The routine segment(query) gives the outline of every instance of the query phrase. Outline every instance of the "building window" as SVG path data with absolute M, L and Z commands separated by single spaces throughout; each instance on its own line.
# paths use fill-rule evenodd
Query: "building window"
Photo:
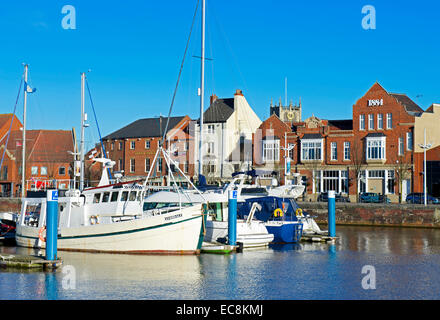
M 344 160 L 351 160 L 351 147 L 350 142 L 344 142 Z
M 151 159 L 147 158 L 145 160 L 145 172 L 149 172 L 150 170 L 150 160 Z
M 118 150 L 122 150 L 123 143 L 121 142 L 119 142 L 118 145 Z
M 301 144 L 301 160 L 322 160 L 322 140 L 313 141 L 311 140 L 307 141 L 303 140 Z
M 38 167 L 36 166 L 32 166 L 31 169 L 31 174 L 34 175 L 38 175 Z
M 133 149 L 131 150 L 135 149 L 135 141 L 130 141 L 130 149 Z
M 114 150 L 114 142 L 111 142 L 111 150 Z
M 360 121 L 360 130 L 365 130 L 365 115 L 360 115 L 359 119 Z
M 338 193 L 347 193 L 347 195 L 349 191 L 348 176 L 348 171 L 328 170 L 322 171 L 318 170 L 320 171 L 315 171 L 315 180 L 317 184 L 318 184 L 316 188 L 316 192 L 323 192 L 334 191 Z M 322 184 L 320 183 L 322 179 Z
M 62 176 L 66 174 L 66 170 L 65 167 L 59 167 L 58 174 Z
M 159 158 L 157 164 L 158 172 L 162 172 L 163 168 L 162 167 L 162 158 Z
M 188 173 L 188 168 L 189 170 L 188 163 L 187 161 L 183 161 L 182 166 L 183 171 L 184 173 Z
M 186 141 L 185 140 L 184 145 L 183 151 L 188 151 L 189 149 L 189 143 L 190 142 Z
M 382 130 L 383 128 L 383 114 L 378 114 L 377 117 L 377 128 L 378 130 Z
M 288 149 L 289 147 L 290 149 L 288 153 L 288 157 L 293 160 L 294 158 L 294 150 L 295 144 L 293 144 L 289 143 L 288 145 Z
M 130 172 L 133 173 L 135 172 L 135 159 L 133 158 L 131 159 L 130 160 Z
M 332 161 L 336 161 L 337 159 L 337 143 L 335 142 L 331 142 L 331 159 Z
M 387 113 L 387 129 L 392 129 L 392 113 Z
M 261 159 L 265 162 L 270 162 L 279 161 L 279 149 L 280 145 L 279 144 L 279 140 L 264 140 L 263 143 L 263 159 Z
M 8 174 L 8 168 L 7 166 L 3 166 L 2 173 L 2 180 L 7 180 Z
M 394 170 L 390 170 L 391 171 L 388 171 L 387 189 L 387 193 L 390 194 L 394 194 L 395 178 L 395 172 Z
M 367 160 L 384 160 L 386 159 L 385 150 L 385 137 L 381 138 L 367 138 Z
M 401 137 L 399 137 L 398 140 L 398 155 L 401 156 L 404 154 L 404 139 Z
M 413 136 L 412 132 L 408 132 L 407 135 L 407 149 L 408 151 L 412 151 L 413 149 Z
M 214 142 L 208 142 L 207 145 L 207 154 L 214 154 Z
M 145 142 L 145 149 L 150 149 L 150 142 L 151 141 L 147 140 Z
M 215 129 L 214 125 L 209 125 L 207 126 L 208 130 L 208 134 L 210 134 L 214 133 L 214 127 Z
M 368 129 L 370 130 L 374 130 L 374 116 L 373 114 L 369 114 L 368 117 L 368 123 L 369 121 Z
M 47 175 L 47 167 L 41 167 L 40 170 L 40 174 L 43 175 Z
M 118 162 L 118 169 L 119 171 L 123 170 L 122 159 L 119 159 Z

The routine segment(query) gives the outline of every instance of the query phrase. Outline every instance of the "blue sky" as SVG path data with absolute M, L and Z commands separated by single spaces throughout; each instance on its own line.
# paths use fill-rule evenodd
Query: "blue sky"
M 438 22 L 440 2 L 421 0 L 417 1 L 371 0 L 329 1 L 325 0 L 305 1 L 207 0 L 207 17 L 206 56 L 215 60 L 206 62 L 206 110 L 211 93 L 215 93 L 220 97 L 232 97 L 236 89 L 241 89 L 250 104 L 262 120 L 268 118 L 271 99 L 284 101 L 284 78 L 288 77 L 288 100 L 298 101 L 301 96 L 303 104 L 303 119 L 313 114 L 324 119 L 351 119 L 352 106 L 377 80 L 390 92 L 406 93 L 425 109 L 435 102 L 440 102 L 440 26 Z M 22 71 L 22 62 L 30 63 L 30 83 L 38 90 L 29 98 L 28 127 L 32 129 L 78 129 L 80 114 L 80 72 L 91 69 L 88 78 L 102 134 L 106 135 L 139 118 L 159 116 L 168 112 L 191 22 L 197 0 L 171 1 L 132 0 L 120 1 L 25 1 L 4 1 L 0 3 L 0 30 L 2 48 L 0 52 L 0 106 L 2 114 L 12 112 Z M 196 94 L 200 79 L 200 61 L 192 56 L 200 54 L 200 23 L 198 19 L 195 27 L 176 100 L 173 115 L 189 115 L 194 118 L 199 117 L 199 98 Z M 63 16 L 60 9 L 65 5 L 73 5 L 76 10 L 76 30 L 66 30 L 61 27 Z M 361 11 L 364 5 L 374 5 L 377 22 L 375 30 L 363 30 L 361 23 L 364 16 Z M 89 102 L 86 103 L 91 126 L 87 131 L 87 141 L 91 144 L 97 141 L 98 135 Z M 22 118 L 22 100 L 20 100 L 18 116 Z

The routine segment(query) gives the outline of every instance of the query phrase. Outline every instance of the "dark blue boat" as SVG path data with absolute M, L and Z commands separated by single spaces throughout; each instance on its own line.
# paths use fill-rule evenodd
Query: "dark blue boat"
M 274 234 L 274 243 L 295 243 L 300 241 L 303 229 L 303 223 L 298 219 L 297 215 L 303 214 L 302 211 L 293 199 L 276 197 L 272 196 L 265 197 L 261 197 L 249 198 L 238 204 L 238 215 L 241 219 L 245 219 L 247 214 L 249 213 L 253 203 L 257 202 L 261 206 L 261 210 L 257 210 L 254 215 L 255 219 L 265 222 L 265 225 L 269 233 Z

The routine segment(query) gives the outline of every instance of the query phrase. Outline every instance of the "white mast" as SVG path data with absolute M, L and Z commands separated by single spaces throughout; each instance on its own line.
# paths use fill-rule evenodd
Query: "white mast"
M 203 156 L 202 152 L 203 144 L 203 124 L 204 102 L 204 74 L 205 52 L 205 0 L 202 0 L 202 32 L 201 55 L 201 77 L 200 100 L 200 119 L 199 142 L 199 166 L 198 171 L 199 175 L 203 175 L 203 161 L 202 163 Z
M 27 91 L 28 69 L 28 64 L 24 64 L 24 101 L 23 122 L 23 133 L 22 138 L 23 136 L 22 149 L 23 147 L 22 154 L 22 186 L 21 191 L 22 189 L 21 196 L 25 198 L 26 186 L 26 133 L 26 119 L 27 97 Z
M 84 187 L 84 136 L 85 120 L 86 122 L 84 108 L 85 79 L 85 72 L 81 73 L 81 133 L 80 140 L 81 138 L 80 145 L 80 190 L 82 191 Z

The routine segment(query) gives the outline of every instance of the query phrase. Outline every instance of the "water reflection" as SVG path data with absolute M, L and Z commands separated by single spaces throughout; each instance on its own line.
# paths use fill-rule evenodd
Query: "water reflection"
M 341 238 L 334 244 L 319 243 L 279 244 L 256 250 L 247 250 L 241 253 L 226 255 L 203 254 L 199 256 L 156 256 L 76 253 L 59 251 L 59 255 L 64 261 L 63 267 L 71 267 L 74 273 L 75 289 L 66 288 L 62 283 L 67 274 L 61 269 L 56 272 L 25 272 L 13 270 L 0 270 L 0 299 L 184 299 L 232 299 L 380 299 L 438 299 L 437 291 L 440 286 L 440 277 L 436 274 L 440 261 L 440 230 L 430 229 L 408 229 L 357 227 L 337 227 L 337 235 Z M 366 265 L 375 266 L 377 273 L 377 290 L 369 291 L 362 289 L 362 268 Z M 32 249 L 0 246 L 1 253 L 36 254 Z

